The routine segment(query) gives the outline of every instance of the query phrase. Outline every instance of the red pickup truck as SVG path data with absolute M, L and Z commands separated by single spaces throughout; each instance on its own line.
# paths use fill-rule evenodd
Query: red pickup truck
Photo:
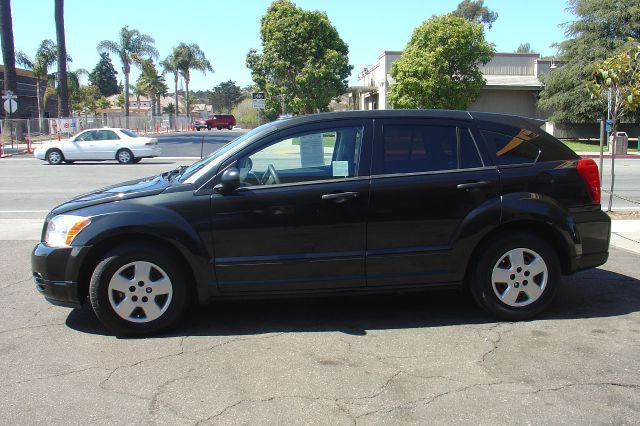
M 230 130 L 236 125 L 236 120 L 234 116 L 230 114 L 217 114 L 211 115 L 205 119 L 197 119 L 193 121 L 192 125 L 193 129 L 199 131 L 204 128 L 211 131 L 211 128 L 216 128 L 219 130 L 226 128 Z

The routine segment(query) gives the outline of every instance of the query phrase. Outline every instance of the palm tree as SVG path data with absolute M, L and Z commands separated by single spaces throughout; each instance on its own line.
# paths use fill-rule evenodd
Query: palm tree
M 187 116 L 189 113 L 189 99 L 188 99 L 190 76 L 190 70 L 202 71 L 205 75 L 207 70 L 213 72 L 213 69 L 210 63 L 206 58 L 204 53 L 197 44 L 193 43 L 188 45 L 184 43 L 180 43 L 176 49 L 178 54 L 177 60 L 179 70 L 185 81 L 185 104 L 187 107 Z
M 156 102 L 160 104 L 160 95 L 166 92 L 168 89 L 162 76 L 158 74 L 154 64 L 151 60 L 146 60 L 143 68 L 143 72 L 138 80 L 138 84 L 143 92 L 148 95 L 151 101 L 151 106 L 152 116 L 156 115 L 160 115 L 159 108 L 156 108 Z
M 67 86 L 70 99 L 72 99 L 80 87 L 81 86 L 80 79 L 89 75 L 87 70 L 83 68 L 78 69 L 73 71 L 67 71 Z M 48 84 L 43 94 L 43 105 L 46 105 L 49 98 L 55 95 L 60 96 L 60 92 L 58 72 L 48 75 Z M 68 56 L 68 62 L 70 62 L 70 58 Z M 61 115 L 59 110 L 57 115 Z
M 174 48 L 173 52 L 164 59 L 160 64 L 163 68 L 163 73 L 169 73 L 173 74 L 174 78 L 175 90 L 174 94 L 175 102 L 175 106 L 179 106 L 178 99 L 178 90 L 179 70 L 178 55 L 177 48 Z M 177 122 L 179 113 L 179 108 L 175 107 L 173 113 L 175 113 L 175 122 L 177 126 Z
M 48 39 L 42 41 L 37 51 L 33 60 L 22 51 L 18 51 L 15 56 L 16 63 L 32 71 L 33 75 L 36 79 L 36 93 L 38 113 L 38 117 L 42 119 L 44 115 L 44 110 L 46 106 L 43 102 L 44 90 L 42 90 L 42 80 L 47 81 L 49 76 L 49 68 L 53 66 L 57 60 L 57 47 L 52 40 Z
M 10 90 L 15 92 L 17 88 L 16 72 L 15 67 L 15 59 L 14 42 L 12 26 L 11 4 L 9 0 L 2 0 L 0 3 L 0 39 L 2 51 L 3 62 L 5 66 L 4 77 L 4 91 Z
M 68 86 L 67 79 L 67 59 L 65 35 L 64 20 L 64 0 L 55 0 L 55 21 L 56 25 L 57 53 L 58 81 L 59 87 L 58 106 L 59 114 L 65 117 L 70 115 Z
M 125 114 L 126 126 L 129 127 L 129 79 L 132 63 L 140 67 L 145 57 L 158 58 L 158 51 L 153 45 L 155 41 L 151 36 L 141 33 L 136 29 L 129 30 L 128 26 L 121 28 L 119 43 L 105 39 L 99 43 L 97 48 L 100 53 L 105 52 L 114 54 L 118 56 L 123 65 L 122 69 L 124 74 L 125 84 L 124 90 L 125 94 Z

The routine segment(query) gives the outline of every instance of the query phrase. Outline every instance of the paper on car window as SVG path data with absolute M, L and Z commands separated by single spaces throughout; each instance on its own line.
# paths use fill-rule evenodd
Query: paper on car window
M 349 176 L 349 162 L 347 161 L 333 161 L 332 164 L 333 176 L 336 176 L 345 177 Z
M 317 133 L 299 137 L 300 139 L 301 167 L 315 167 L 324 165 L 324 157 L 322 141 L 322 133 Z

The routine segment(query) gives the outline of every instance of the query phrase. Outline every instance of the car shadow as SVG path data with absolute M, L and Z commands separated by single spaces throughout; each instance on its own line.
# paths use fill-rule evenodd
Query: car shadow
M 255 335 L 284 332 L 338 332 L 358 336 L 366 335 L 369 330 L 380 330 L 487 324 L 500 322 L 480 309 L 462 291 L 446 291 L 377 295 L 310 298 L 302 299 L 298 298 L 232 301 L 220 301 L 192 309 L 189 315 L 176 327 L 169 332 L 155 337 L 198 336 L 226 336 Z M 613 317 L 640 311 L 640 280 L 603 269 L 596 269 L 565 277 L 552 306 L 534 320 L 556 320 Z M 74 330 L 91 334 L 110 335 L 111 333 L 100 324 L 89 306 L 72 310 L 65 324 Z

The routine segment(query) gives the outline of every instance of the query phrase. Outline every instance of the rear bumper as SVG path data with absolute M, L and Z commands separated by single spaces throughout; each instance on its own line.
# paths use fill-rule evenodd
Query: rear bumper
M 55 248 L 40 243 L 34 248 L 31 258 L 33 277 L 37 291 L 43 295 L 47 301 L 53 304 L 68 307 L 77 307 L 82 305 L 86 299 L 86 293 L 79 282 L 80 276 L 80 266 L 90 250 L 90 246 Z
M 608 260 L 611 229 L 611 220 L 607 214 L 598 208 L 597 210 L 587 211 L 574 214 L 576 230 L 580 242 L 576 257 L 572 263 L 571 273 L 582 270 L 599 266 L 603 264 Z

